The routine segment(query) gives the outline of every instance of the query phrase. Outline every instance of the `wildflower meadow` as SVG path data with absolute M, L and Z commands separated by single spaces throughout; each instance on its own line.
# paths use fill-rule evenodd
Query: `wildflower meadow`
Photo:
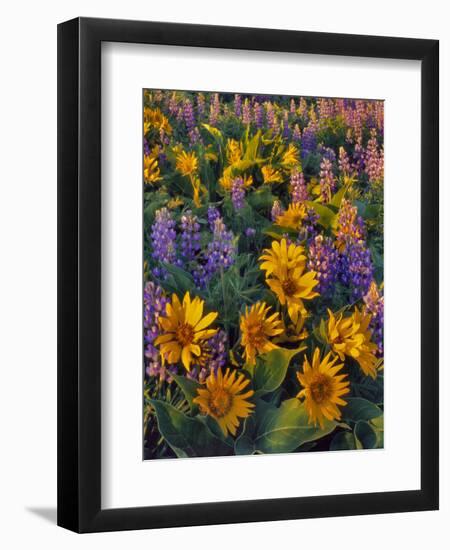
M 384 447 L 383 268 L 384 102 L 376 100 L 254 95 L 228 93 L 143 90 L 143 144 L 144 282 L 143 298 L 144 412 L 143 419 L 144 459 L 175 458 L 367 449 Z

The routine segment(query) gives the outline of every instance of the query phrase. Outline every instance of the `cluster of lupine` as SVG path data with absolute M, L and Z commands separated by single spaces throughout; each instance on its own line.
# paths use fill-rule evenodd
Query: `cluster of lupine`
M 144 411 L 145 457 L 198 456 L 358 448 L 382 446 L 383 414 L 383 228 L 384 110 L 382 101 L 173 91 L 144 90 L 143 186 L 144 190 L 144 360 L 145 364 Z M 296 436 L 283 437 L 284 422 L 304 424 L 309 421 L 308 441 Z M 273 414 L 274 433 L 258 434 L 259 415 Z M 254 414 L 255 422 L 244 422 Z

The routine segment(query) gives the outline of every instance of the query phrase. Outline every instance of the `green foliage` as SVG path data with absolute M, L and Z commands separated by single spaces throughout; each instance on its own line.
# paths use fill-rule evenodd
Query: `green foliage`
M 254 418 L 248 419 L 241 437 L 236 442 L 235 449 L 237 454 L 248 454 L 248 451 L 263 453 L 281 453 L 293 451 L 305 443 L 314 441 L 332 432 L 336 426 L 335 422 L 326 421 L 323 428 L 311 425 L 308 420 L 308 415 L 303 404 L 298 399 L 294 398 L 284 401 L 278 408 L 262 400 L 257 400 Z
M 255 397 L 261 396 L 268 393 L 273 392 L 281 385 L 286 375 L 289 364 L 293 357 L 306 348 L 306 346 L 302 346 L 294 350 L 281 348 L 276 349 L 258 358 L 256 366 L 247 365 L 245 369 L 252 374 L 252 386 L 255 392 Z
M 345 420 L 356 422 L 360 420 L 371 420 L 382 415 L 383 411 L 378 406 L 363 398 L 346 398 L 347 404 L 342 410 L 342 415 Z
M 193 418 L 189 417 L 167 403 L 157 400 L 151 400 L 151 403 L 154 408 L 158 423 L 159 430 L 178 458 L 209 456 L 223 456 L 232 454 L 233 450 L 231 446 L 211 432 L 206 423 L 198 418 Z

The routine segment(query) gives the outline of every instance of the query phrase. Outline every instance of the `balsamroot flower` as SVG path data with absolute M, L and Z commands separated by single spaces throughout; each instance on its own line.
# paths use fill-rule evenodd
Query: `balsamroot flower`
M 224 375 L 219 368 L 217 375 L 213 372 L 206 380 L 205 387 L 197 389 L 197 397 L 193 398 L 193 402 L 199 405 L 201 412 L 212 417 L 216 420 L 225 436 L 229 433 L 234 437 L 241 419 L 248 417 L 251 413 L 254 406 L 248 399 L 254 395 L 253 390 L 248 390 L 244 392 L 250 382 L 243 374 L 227 369 Z
M 372 342 L 372 333 L 369 327 L 372 316 L 360 310 L 356 307 L 353 313 L 349 316 L 344 317 L 342 312 L 336 316 L 329 309 L 328 312 L 329 317 L 327 325 L 327 340 L 333 350 L 343 361 L 346 355 L 356 360 L 364 374 L 370 376 L 375 379 L 377 375 L 377 359 L 376 357 L 377 345 Z
M 196 155 L 194 152 L 188 153 L 181 151 L 176 157 L 176 169 L 184 176 L 188 176 L 192 175 L 196 173 L 198 169 L 198 160 Z
M 283 325 L 278 312 L 274 313 L 269 316 L 270 307 L 264 302 L 259 301 L 251 306 L 250 308 L 246 307 L 245 312 L 240 318 L 241 344 L 245 352 L 245 359 L 248 364 L 253 365 L 256 363 L 256 356 L 270 351 L 279 347 L 270 340 L 283 332 Z
M 159 323 L 163 333 L 155 339 L 155 346 L 159 346 L 162 359 L 170 364 L 178 363 L 180 359 L 186 370 L 190 371 L 193 356 L 197 357 L 201 356 L 201 343 L 217 334 L 217 329 L 208 328 L 218 316 L 218 312 L 212 312 L 203 317 L 204 301 L 196 296 L 192 301 L 190 295 L 187 291 L 181 304 L 177 294 L 172 294 L 172 301 L 166 304 L 166 315 L 159 318 Z
M 303 301 L 312 299 L 320 295 L 314 289 L 319 283 L 316 277 L 317 275 L 315 271 L 305 272 L 305 258 L 303 255 L 303 247 L 299 247 L 294 244 L 287 245 L 286 239 L 282 239 L 281 243 L 273 242 L 271 250 L 265 249 L 263 254 L 260 258 L 263 262 L 260 267 L 266 272 L 266 283 L 277 297 L 281 305 L 286 305 L 289 316 L 294 324 L 296 324 L 300 315 L 305 313 Z
M 347 403 L 342 397 L 348 394 L 350 385 L 346 379 L 347 374 L 338 374 L 344 366 L 343 362 L 337 364 L 338 358 L 336 355 L 333 359 L 330 351 L 321 361 L 319 348 L 315 348 L 311 363 L 309 361 L 306 354 L 303 365 L 303 372 L 297 372 L 297 378 L 303 389 L 296 396 L 305 402 L 305 407 L 309 417 L 308 423 L 323 428 L 324 428 L 324 419 L 332 421 L 341 419 L 341 412 L 338 406 L 345 406 Z
M 307 217 L 307 212 L 306 208 L 304 204 L 300 202 L 301 203 L 292 203 L 287 207 L 289 208 L 276 218 L 276 224 L 282 227 L 289 228 L 296 230 L 300 230 L 302 225 L 303 220 Z

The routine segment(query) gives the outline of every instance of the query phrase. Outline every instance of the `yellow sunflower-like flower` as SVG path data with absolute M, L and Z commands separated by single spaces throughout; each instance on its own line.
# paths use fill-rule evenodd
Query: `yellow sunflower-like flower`
M 196 173 L 198 168 L 198 160 L 196 156 L 195 152 L 187 153 L 184 151 L 182 151 L 176 155 L 176 169 L 184 176 L 188 176 L 192 175 Z
M 303 221 L 307 216 L 307 211 L 305 205 L 302 203 L 298 202 L 296 203 L 291 203 L 286 211 L 281 214 L 277 216 L 275 224 L 282 227 L 291 228 L 298 231 L 301 227 Z
M 152 184 L 162 179 L 160 175 L 160 171 L 156 157 L 153 155 L 144 155 L 144 180 L 146 184 Z
M 268 316 L 268 313 L 271 308 L 264 302 L 256 302 L 250 309 L 246 307 L 244 316 L 242 314 L 240 319 L 241 339 L 241 344 L 245 351 L 245 358 L 247 363 L 254 366 L 257 354 L 263 354 L 279 347 L 269 339 L 283 333 L 283 326 L 278 312 Z
M 146 107 L 144 109 L 144 133 L 147 127 L 147 131 L 152 127 L 158 130 L 163 130 L 167 134 L 171 134 L 172 130 L 171 126 L 167 118 L 161 111 L 159 108 L 153 109 Z
M 322 429 L 324 426 L 324 419 L 332 420 L 341 420 L 341 412 L 338 406 L 344 406 L 348 403 L 341 398 L 349 392 L 349 382 L 345 379 L 347 375 L 337 373 L 345 366 L 341 363 L 336 365 L 338 358 L 336 355 L 332 360 L 330 351 L 321 361 L 319 348 L 316 348 L 313 354 L 312 363 L 310 364 L 306 355 L 304 360 L 302 373 L 298 372 L 297 375 L 298 380 L 303 388 L 296 396 L 304 401 L 306 410 L 309 417 L 309 423 L 315 426 L 319 424 Z
M 196 296 L 192 301 L 190 295 L 187 291 L 181 304 L 177 294 L 172 294 L 172 300 L 166 306 L 166 316 L 159 317 L 159 323 L 164 332 L 155 339 L 155 346 L 159 346 L 162 359 L 172 364 L 181 361 L 188 372 L 194 356 L 198 357 L 202 354 L 200 344 L 217 333 L 217 329 L 208 328 L 217 318 L 218 312 L 212 312 L 203 317 L 204 301 Z
M 266 165 L 261 168 L 264 183 L 280 183 L 283 181 L 283 177 L 280 171 L 274 168 L 274 167 L 270 165 Z
M 242 143 L 236 140 L 232 139 L 228 139 L 227 142 L 226 153 L 228 164 L 232 164 L 242 159 L 243 153 L 243 147 Z
M 344 317 L 342 312 L 336 316 L 328 309 L 329 318 L 327 325 L 327 339 L 333 351 L 343 360 L 346 355 L 355 359 L 364 373 L 375 379 L 377 375 L 377 359 L 376 357 L 377 345 L 371 341 L 372 333 L 368 327 L 371 319 L 371 315 L 361 311 L 356 307 L 352 315 Z
M 282 156 L 281 163 L 284 168 L 290 168 L 299 165 L 298 154 L 298 149 L 294 144 L 290 143 L 287 149 Z
M 216 420 L 225 436 L 229 433 L 234 437 L 241 419 L 248 417 L 251 414 L 254 404 L 247 400 L 254 394 L 253 390 L 249 390 L 244 393 L 242 393 L 248 385 L 250 381 L 245 378 L 243 374 L 238 374 L 234 371 L 226 370 L 225 375 L 219 368 L 216 376 L 213 371 L 210 376 L 206 379 L 206 387 L 197 389 L 197 396 L 193 400 L 194 403 L 198 404 L 202 412 L 212 417 Z
M 287 270 L 303 267 L 306 265 L 306 258 L 303 247 L 292 243 L 288 247 L 286 239 L 282 238 L 280 242 L 276 241 L 277 240 L 272 241 L 271 248 L 263 250 L 263 254 L 259 257 L 259 261 L 264 262 L 259 266 L 265 272 L 265 276 L 268 277 L 272 274 L 283 273 Z
M 298 323 L 299 315 L 306 315 L 303 300 L 310 300 L 320 295 L 314 289 L 318 284 L 317 275 L 315 271 L 305 271 L 305 259 L 303 247 L 291 244 L 288 248 L 286 239 L 282 239 L 280 243 L 273 241 L 271 250 L 265 249 L 263 254 L 260 258 L 263 262 L 260 268 L 266 271 L 266 283 L 276 295 L 281 305 L 287 306 L 289 316 L 294 324 Z

